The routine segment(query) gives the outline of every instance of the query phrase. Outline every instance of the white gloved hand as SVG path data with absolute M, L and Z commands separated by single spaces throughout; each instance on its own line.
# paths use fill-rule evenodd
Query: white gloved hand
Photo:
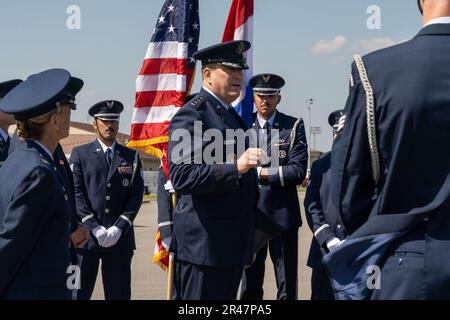
M 105 227 L 101 226 L 99 226 L 95 228 L 91 231 L 97 240 L 99 245 L 103 247 L 104 246 L 104 242 L 107 236 L 108 231 Z
M 105 240 L 104 239 L 103 247 L 108 248 L 113 246 L 117 243 L 121 236 L 122 232 L 118 227 L 115 226 L 111 226 L 107 231 L 107 236 Z
M 332 251 L 341 244 L 341 240 L 336 237 L 333 238 L 326 243 L 327 247 L 331 253 L 331 251 Z
M 175 193 L 175 191 L 170 180 L 168 180 L 166 184 L 164 186 L 165 190 L 169 191 L 171 193 Z
M 172 238 L 170 235 L 169 237 L 162 239 L 162 243 L 163 247 L 167 250 L 169 250 Z

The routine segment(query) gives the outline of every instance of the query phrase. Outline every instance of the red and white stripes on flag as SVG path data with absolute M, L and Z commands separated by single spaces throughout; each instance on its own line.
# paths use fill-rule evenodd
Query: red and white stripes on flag
M 131 140 L 127 146 L 139 149 L 147 153 L 163 159 L 167 156 L 168 128 L 171 119 L 183 104 L 185 96 L 189 93 L 193 81 L 195 66 L 195 62 L 192 58 L 192 54 L 197 51 L 200 30 L 199 26 L 198 5 L 198 0 L 166 0 L 159 16 L 138 77 L 136 81 L 136 96 L 131 128 Z
M 253 26 L 254 4 L 254 0 L 233 0 L 230 9 L 222 40 L 222 42 L 237 40 L 247 40 L 253 45 Z M 249 81 L 253 74 L 253 49 L 252 47 L 243 54 L 246 58 L 249 69 L 244 71 L 244 90 L 242 90 L 240 97 L 232 104 L 248 126 L 251 125 L 253 110 L 253 96 L 252 89 L 249 85 Z

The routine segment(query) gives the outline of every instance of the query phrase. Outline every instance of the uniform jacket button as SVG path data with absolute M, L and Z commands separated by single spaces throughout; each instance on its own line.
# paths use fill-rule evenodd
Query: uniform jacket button
M 106 210 L 105 208 L 105 213 L 107 213 L 107 215 L 110 211 L 111 210 L 107 208 Z
M 340 231 L 342 227 L 339 223 L 337 226 L 338 231 L 339 229 Z
M 111 186 L 111 184 L 109 182 L 107 185 L 107 188 L 110 188 Z
M 109 201 L 110 200 L 110 196 L 106 196 L 106 200 Z

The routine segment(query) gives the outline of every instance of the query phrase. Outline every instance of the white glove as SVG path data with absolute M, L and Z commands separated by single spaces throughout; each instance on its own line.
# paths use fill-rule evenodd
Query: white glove
M 341 240 L 336 237 L 333 238 L 326 243 L 327 247 L 331 253 L 331 251 L 332 251 L 341 244 Z
M 175 191 L 170 180 L 168 180 L 166 184 L 164 186 L 165 190 L 169 191 L 171 193 L 175 193 Z
M 170 235 L 169 237 L 162 239 L 162 244 L 166 250 L 169 250 L 172 238 Z
M 114 226 L 111 226 L 107 231 L 107 236 L 105 240 L 104 239 L 103 247 L 108 248 L 114 246 L 119 240 L 121 236 L 122 232 L 118 227 Z
M 97 240 L 100 246 L 104 247 L 104 242 L 107 236 L 108 231 L 105 227 L 101 226 L 99 226 L 95 228 L 91 231 Z

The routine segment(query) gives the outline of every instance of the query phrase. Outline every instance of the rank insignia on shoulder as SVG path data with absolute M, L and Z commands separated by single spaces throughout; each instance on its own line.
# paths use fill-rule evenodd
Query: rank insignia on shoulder
M 197 97 L 190 102 L 190 105 L 193 107 L 198 107 L 203 104 L 204 101 L 205 103 L 205 98 L 201 96 L 199 96 Z

